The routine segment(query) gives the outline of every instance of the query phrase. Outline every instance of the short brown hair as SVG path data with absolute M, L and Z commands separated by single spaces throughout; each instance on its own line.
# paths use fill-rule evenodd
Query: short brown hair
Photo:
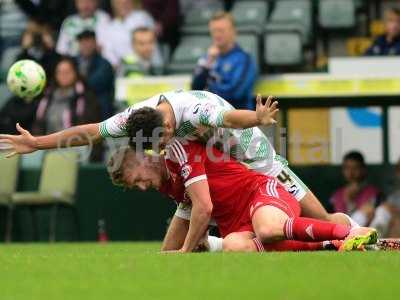
M 386 17 L 391 14 L 396 15 L 394 16 L 400 17 L 400 8 L 394 7 L 390 8 L 385 11 L 385 17 Z
M 210 22 L 218 20 L 225 19 L 229 21 L 232 25 L 234 28 L 235 26 L 235 22 L 232 14 L 224 11 L 218 11 L 211 17 Z

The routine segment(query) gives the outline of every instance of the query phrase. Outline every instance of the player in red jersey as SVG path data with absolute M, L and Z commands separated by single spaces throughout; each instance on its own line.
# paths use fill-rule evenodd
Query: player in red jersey
M 194 250 L 207 228 L 211 217 L 216 221 L 221 235 L 225 237 L 239 241 L 241 246 L 232 250 L 249 250 L 251 244 L 253 249 L 261 250 L 311 250 L 322 249 L 322 241 L 347 239 L 341 249 L 351 250 L 377 241 L 375 229 L 365 228 L 351 230 L 350 226 L 340 225 L 314 219 L 300 217 L 300 207 L 298 201 L 279 184 L 276 179 L 250 170 L 238 162 L 213 147 L 206 148 L 204 145 L 194 142 L 176 140 L 166 148 L 165 155 L 155 156 L 139 153 L 127 148 L 122 156 L 114 155 L 110 165 L 113 182 L 130 188 L 136 187 L 142 190 L 154 188 L 180 202 L 192 202 L 192 213 L 189 228 L 180 252 L 190 252 Z M 279 242 L 284 239 L 293 240 Z

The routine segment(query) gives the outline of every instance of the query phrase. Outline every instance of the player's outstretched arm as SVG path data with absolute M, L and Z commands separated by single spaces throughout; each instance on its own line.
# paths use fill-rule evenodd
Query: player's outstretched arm
M 276 116 L 279 110 L 277 107 L 278 103 L 273 96 L 269 96 L 264 105 L 262 102 L 262 98 L 259 93 L 256 98 L 256 111 L 242 110 L 231 110 L 224 113 L 223 127 L 230 128 L 249 128 L 257 126 L 267 126 L 272 125 L 276 123 Z
M 192 183 L 186 189 L 191 200 L 192 204 L 192 209 L 190 223 L 188 232 L 182 248 L 181 248 L 180 252 L 189 252 L 193 251 L 198 244 L 204 233 L 207 229 L 211 216 L 213 206 L 211 200 L 208 183 L 206 179 Z
M 29 131 L 24 129 L 17 123 L 16 127 L 19 135 L 0 134 L 0 149 L 8 151 L 6 157 L 10 157 L 19 154 L 24 154 L 31 153 L 38 150 L 51 149 L 61 147 L 80 146 L 95 143 L 102 139 L 99 129 L 99 123 L 90 124 L 75 126 L 52 134 L 41 136 L 33 136 Z

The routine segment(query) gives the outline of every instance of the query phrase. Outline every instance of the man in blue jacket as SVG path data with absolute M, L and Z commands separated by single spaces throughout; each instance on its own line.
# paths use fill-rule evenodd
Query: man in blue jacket
M 216 94 L 229 101 L 236 109 L 254 109 L 255 105 L 252 98 L 253 92 L 253 87 L 257 77 L 257 68 L 252 57 L 241 48 L 236 42 L 236 32 L 233 18 L 229 13 L 219 12 L 213 16 L 209 23 L 209 27 L 213 42 L 205 56 L 200 58 L 194 73 L 192 84 L 192 89 L 197 90 L 207 90 Z
M 77 61 L 80 74 L 86 81 L 88 85 L 95 93 L 101 109 L 102 115 L 102 119 L 105 119 L 111 116 L 113 112 L 114 88 L 114 71 L 111 65 L 97 50 L 96 36 L 94 32 L 89 30 L 85 30 L 78 35 L 77 38 L 79 45 L 79 54 L 77 58 Z
M 400 55 L 400 9 L 396 8 L 392 8 L 385 12 L 385 34 L 378 36 L 370 48 L 366 51 L 365 55 L 370 56 L 379 56 Z

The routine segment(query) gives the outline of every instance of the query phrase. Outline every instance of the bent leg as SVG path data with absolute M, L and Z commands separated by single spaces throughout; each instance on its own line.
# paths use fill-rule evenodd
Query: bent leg
M 271 243 L 262 243 L 261 241 L 254 237 L 255 236 L 253 232 L 234 232 L 225 237 L 224 242 L 224 252 L 262 252 L 285 251 L 313 251 L 324 250 L 323 242 L 311 242 L 293 241 L 287 240 L 279 241 Z
M 301 216 L 307 217 L 330 222 L 337 224 L 348 225 L 346 226 L 356 227 L 359 225 L 350 218 L 350 217 L 345 214 L 341 213 L 335 213 L 331 214 L 327 212 L 315 195 L 309 190 L 305 195 L 300 201 L 301 211 Z

